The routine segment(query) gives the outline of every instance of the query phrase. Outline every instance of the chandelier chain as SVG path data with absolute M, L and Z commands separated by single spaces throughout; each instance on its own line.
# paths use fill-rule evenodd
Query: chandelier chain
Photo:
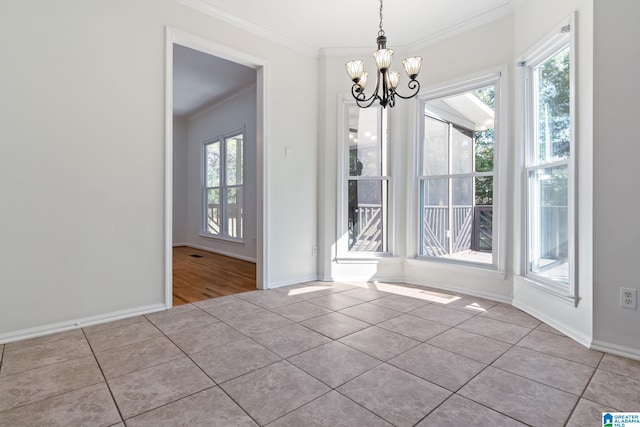
M 378 36 L 384 36 L 385 33 L 383 29 L 383 0 L 380 0 L 380 9 L 379 14 L 380 18 L 379 27 L 379 31 Z

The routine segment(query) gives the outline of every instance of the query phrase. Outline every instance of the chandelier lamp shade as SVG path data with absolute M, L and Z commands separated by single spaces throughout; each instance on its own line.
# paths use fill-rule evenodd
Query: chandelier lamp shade
M 400 80 L 400 73 L 390 70 L 394 50 L 387 49 L 386 44 L 387 40 L 383 28 L 383 0 L 380 0 L 380 20 L 377 41 L 377 49 L 373 54 L 377 70 L 375 88 L 372 94 L 368 96 L 365 93 L 369 73 L 364 71 L 364 62 L 360 60 L 349 61 L 346 65 L 347 72 L 353 83 L 351 91 L 358 106 L 362 108 L 368 108 L 378 101 L 383 108 L 395 106 L 395 98 L 409 99 L 416 96 L 420 88 L 420 83 L 416 80 L 421 67 L 422 57 L 417 56 L 408 58 L 402 61 L 405 70 L 410 80 L 408 86 L 410 93 L 405 96 L 399 94 L 396 90 Z

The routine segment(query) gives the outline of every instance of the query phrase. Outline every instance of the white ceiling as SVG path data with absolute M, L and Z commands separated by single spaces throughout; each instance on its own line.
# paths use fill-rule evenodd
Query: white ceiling
M 298 0 L 174 0 L 271 39 L 288 45 L 306 53 L 315 54 L 322 49 L 352 49 L 363 48 L 374 49 L 379 25 L 379 0 L 324 0 L 320 1 Z M 471 27 L 479 25 L 508 14 L 515 8 L 519 7 L 525 0 L 385 0 L 382 20 L 390 48 L 406 47 L 439 39 Z M 174 56 L 174 114 L 178 116 L 188 116 L 241 90 L 256 81 L 255 70 L 238 64 L 184 47 L 175 45 Z
M 183 117 L 191 115 L 228 97 L 256 83 L 256 70 L 230 61 L 179 45 L 174 45 L 173 68 L 173 82 L 174 86 L 173 103 L 173 111 L 175 116 Z
M 379 25 L 379 0 L 324 0 L 320 1 L 298 0 L 175 0 L 184 4 L 198 8 L 218 17 L 263 33 L 271 33 L 277 38 L 284 39 L 316 51 L 323 48 L 357 48 L 374 47 Z M 385 0 L 384 5 L 384 27 L 390 46 L 405 46 L 432 38 L 479 21 L 484 22 L 509 13 L 521 0 Z

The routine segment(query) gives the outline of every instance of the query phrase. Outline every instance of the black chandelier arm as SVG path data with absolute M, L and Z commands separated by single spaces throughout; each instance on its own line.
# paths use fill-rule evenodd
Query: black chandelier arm
M 376 100 L 380 100 L 380 97 L 378 96 L 377 91 L 372 94 L 368 99 L 366 96 L 359 86 L 360 85 L 354 84 L 352 88 L 352 94 L 355 100 L 357 105 L 361 108 L 367 108 L 371 106 Z M 356 89 L 357 85 L 360 90 Z
M 380 102 L 380 98 L 377 94 L 376 96 L 372 97 L 368 103 L 360 103 L 362 102 L 357 99 L 356 100 L 356 104 L 361 108 L 368 108 L 372 106 L 376 100 Z
M 361 108 L 367 108 L 371 106 L 375 101 L 380 99 L 378 95 L 376 90 L 368 99 L 358 84 L 354 84 L 352 87 L 352 95 L 355 100 L 357 105 Z
M 387 105 L 388 106 L 391 108 L 395 106 L 395 95 L 397 95 L 397 93 L 393 89 L 388 92 L 388 94 L 386 103 L 383 107 L 384 109 Z
M 362 108 L 367 108 L 371 106 L 376 100 L 381 101 L 381 97 L 378 95 L 380 88 L 380 83 L 382 79 L 383 85 L 383 90 L 387 90 L 386 89 L 385 81 L 383 72 L 381 77 L 380 73 L 376 73 L 376 83 L 375 88 L 371 96 L 367 98 L 363 88 L 356 82 L 352 87 L 352 95 L 356 101 L 357 105 Z
M 375 99 L 376 92 L 374 92 L 371 96 L 367 98 L 365 93 L 361 86 L 359 84 L 355 83 L 352 87 L 351 92 L 353 97 L 358 101 L 363 102 L 367 102 L 373 99 Z
M 412 79 L 408 84 L 409 89 L 412 90 L 411 94 L 407 96 L 404 96 L 395 91 L 394 92 L 397 96 L 403 99 L 408 99 L 412 98 L 416 96 L 420 89 L 420 85 L 418 81 L 414 79 Z

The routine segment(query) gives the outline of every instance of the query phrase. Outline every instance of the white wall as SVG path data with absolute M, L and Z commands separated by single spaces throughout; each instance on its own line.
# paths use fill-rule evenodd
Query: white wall
M 594 212 L 594 336 L 596 345 L 602 349 L 635 356 L 640 360 L 640 309 L 632 310 L 619 307 L 619 287 L 640 288 L 637 264 L 640 245 L 640 227 L 637 214 L 640 209 L 640 192 L 637 187 L 640 180 L 640 170 L 637 165 L 640 154 L 640 146 L 637 128 L 639 112 L 637 97 L 640 92 L 640 57 L 638 53 L 638 42 L 640 35 L 637 19 L 640 14 L 640 3 L 636 0 L 595 1 L 594 84 Z
M 317 80 L 317 59 L 279 45 L 168 0 L 69 0 L 62 2 L 5 0 L 0 17 L 0 48 L 5 66 L 0 67 L 0 199 L 0 286 L 0 342 L 57 328 L 72 327 L 92 316 L 111 317 L 164 307 L 164 180 L 165 26 L 170 26 L 264 60 L 267 121 L 264 136 L 266 156 L 266 214 L 268 286 L 316 276 L 315 260 L 308 249 L 315 240 L 316 206 L 317 89 L 308 83 Z M 284 160 L 284 146 L 292 146 L 295 161 Z
M 524 272 L 519 271 L 514 281 L 514 304 L 566 333 L 585 345 L 591 345 L 593 330 L 593 270 L 592 236 L 593 220 L 593 172 L 592 168 L 593 150 L 593 13 L 593 0 L 537 0 L 525 2 L 515 15 L 515 43 L 516 55 L 522 55 L 558 26 L 563 20 L 571 15 L 574 11 L 578 12 L 576 29 L 577 45 L 577 140 L 577 192 L 578 196 L 577 217 L 578 268 L 577 275 L 579 301 L 577 307 L 531 285 L 520 275 Z M 514 165 L 523 165 L 524 151 L 520 149 L 514 152 Z M 524 225 L 523 221 L 516 221 L 513 234 L 519 235 Z M 516 117 L 516 126 L 522 127 L 522 117 Z M 517 188 L 521 186 L 520 175 L 516 175 Z M 516 191 L 515 196 L 521 198 L 521 193 Z M 516 138 L 520 138 L 522 134 L 516 133 Z M 519 255 L 518 247 L 515 253 Z M 519 98 L 515 102 L 522 102 Z
M 174 116 L 173 121 L 173 223 L 173 245 L 187 243 L 187 151 L 187 119 Z
M 188 120 L 187 160 L 185 165 L 187 178 L 186 189 L 187 196 L 185 201 L 187 213 L 186 236 L 184 243 L 201 248 L 251 261 L 256 261 L 256 242 L 255 244 L 257 218 L 256 213 L 256 108 L 257 104 L 256 87 L 254 86 L 227 101 L 191 116 Z M 202 236 L 203 201 L 202 188 L 203 164 L 203 144 L 215 138 L 244 128 L 244 139 L 244 237 L 244 243 L 231 242 Z

